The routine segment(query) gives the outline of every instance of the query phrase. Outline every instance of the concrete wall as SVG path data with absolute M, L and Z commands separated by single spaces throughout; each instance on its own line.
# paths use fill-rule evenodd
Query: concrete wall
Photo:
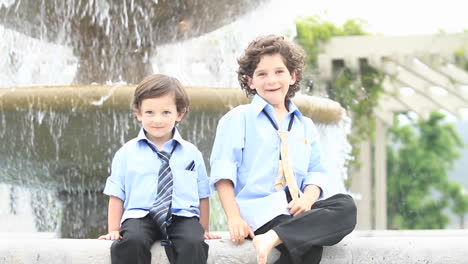
M 368 264 L 387 263 L 394 264 L 411 263 L 440 264 L 467 264 L 468 249 L 468 230 L 438 230 L 434 231 L 355 231 L 338 244 L 331 247 L 325 247 L 321 264 L 348 264 L 363 263 Z M 95 263 L 104 264 L 110 264 L 109 248 L 112 242 L 92 239 L 59 239 L 47 237 L 34 237 L 3 233 L 0 237 L 0 264 L 20 264 L 24 263 L 45 264 L 52 264 L 56 263 L 65 264 Z M 223 239 L 208 241 L 210 248 L 208 264 L 234 264 L 239 263 L 252 264 L 256 263 L 255 251 L 250 240 L 240 246 L 234 246 L 227 238 L 227 234 L 222 232 Z M 168 263 L 163 249 L 157 242 L 152 249 L 153 256 L 152 263 Z M 279 256 L 276 251 L 271 254 L 269 264 Z

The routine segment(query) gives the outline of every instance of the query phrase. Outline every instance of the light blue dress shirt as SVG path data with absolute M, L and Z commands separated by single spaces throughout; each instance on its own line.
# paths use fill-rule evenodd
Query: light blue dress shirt
M 107 179 L 104 194 L 116 197 L 124 201 L 124 212 L 121 221 L 122 222 L 129 218 L 140 218 L 147 215 L 151 206 L 156 199 L 158 182 L 158 177 L 159 169 L 162 163 L 160 159 L 145 142 L 146 140 L 157 149 L 159 149 L 152 142 L 148 140 L 142 127 L 137 137 L 129 141 L 117 151 L 113 159 L 111 175 Z M 178 144 L 173 153 L 169 162 L 173 177 L 172 213 L 176 215 L 190 217 L 195 216 L 199 217 L 199 199 L 210 197 L 210 191 L 209 180 L 201 152 L 192 144 L 182 139 L 176 128 L 173 137 L 174 138 L 164 144 L 162 151 L 171 152 L 174 144 Z M 184 170 L 192 162 L 196 162 L 193 171 Z
M 284 190 L 276 191 L 274 187 L 274 183 L 278 173 L 278 164 L 280 152 L 280 139 L 276 130 L 262 111 L 266 110 L 276 124 L 273 107 L 256 94 L 250 104 L 236 107 L 223 116 L 219 122 L 210 161 L 211 165 L 210 185 L 214 189 L 215 183 L 222 179 L 232 180 L 237 202 L 242 217 L 249 224 L 254 231 L 275 217 L 282 214 L 290 214 L 286 207 L 287 202 Z M 319 136 L 316 128 L 311 119 L 304 116 L 292 102 L 289 105 L 289 112 L 278 130 L 287 131 L 290 118 L 294 119 L 288 138 L 290 156 L 297 183 L 302 192 L 307 185 L 314 184 L 322 189 L 321 198 L 326 190 L 326 177 L 320 156 Z

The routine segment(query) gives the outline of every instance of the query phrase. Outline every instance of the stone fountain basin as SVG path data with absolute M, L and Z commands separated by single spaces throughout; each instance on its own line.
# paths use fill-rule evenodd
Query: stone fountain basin
M 110 172 L 110 164 L 115 151 L 127 141 L 136 136 L 140 127 L 131 111 L 131 102 L 135 85 L 90 85 L 79 86 L 27 87 L 0 89 L 0 121 L 4 129 L 0 132 L 0 182 L 33 186 L 42 186 L 57 190 L 74 191 L 78 190 L 101 191 L 106 179 Z M 182 136 L 197 145 L 208 160 L 214 138 L 217 122 L 222 115 L 235 106 L 249 101 L 240 89 L 186 87 L 191 100 L 189 114 L 179 125 Z M 298 94 L 295 98 L 295 102 L 304 114 L 312 118 L 316 123 L 331 124 L 338 122 L 343 118 L 344 111 L 339 104 L 327 99 Z

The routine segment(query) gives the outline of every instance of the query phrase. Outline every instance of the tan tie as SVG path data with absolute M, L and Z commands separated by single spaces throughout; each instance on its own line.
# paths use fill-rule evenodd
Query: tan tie
M 280 151 L 281 155 L 281 159 L 279 161 L 279 166 L 278 173 L 277 177 L 275 181 L 275 188 L 277 191 L 283 189 L 287 185 L 289 188 L 290 193 L 293 200 L 297 199 L 299 196 L 299 192 L 297 184 L 293 170 L 291 165 L 291 161 L 289 157 L 289 151 L 288 147 L 287 138 L 289 132 L 285 131 L 278 131 L 279 136 L 281 141 Z

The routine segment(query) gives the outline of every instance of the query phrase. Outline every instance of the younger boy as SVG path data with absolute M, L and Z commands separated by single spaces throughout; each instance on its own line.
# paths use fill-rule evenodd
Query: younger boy
M 209 182 L 201 152 L 192 144 L 182 139 L 175 125 L 184 118 L 189 106 L 189 99 L 183 87 L 177 79 L 159 74 L 146 77 L 136 88 L 133 101 L 133 110 L 142 127 L 137 137 L 129 141 L 116 152 L 112 164 L 112 172 L 107 180 L 104 193 L 109 196 L 108 221 L 108 234 L 100 236 L 99 239 L 116 240 L 111 247 L 111 259 L 113 264 L 132 263 L 151 264 L 151 247 L 156 240 L 162 240 L 170 263 L 183 264 L 191 263 L 198 264 L 206 263 L 208 255 L 208 246 L 203 240 L 218 237 L 208 233 L 209 227 Z
M 251 42 L 238 62 L 239 64 L 238 77 L 241 87 L 254 100 L 248 105 L 241 105 L 229 111 L 219 122 L 211 156 L 211 185 L 216 188 L 228 220 L 228 224 L 231 240 L 236 244 L 241 244 L 247 236 L 251 237 L 257 253 L 258 264 L 265 264 L 272 248 L 277 247 L 281 254 L 277 263 L 311 264 L 320 262 L 322 254 L 322 245 L 334 245 L 354 229 L 356 222 L 356 208 L 352 198 L 345 194 L 338 194 L 328 198 L 326 173 L 322 165 L 319 144 L 318 132 L 312 120 L 304 116 L 291 100 L 299 88 L 304 62 L 304 55 L 302 49 L 280 36 L 265 36 Z

